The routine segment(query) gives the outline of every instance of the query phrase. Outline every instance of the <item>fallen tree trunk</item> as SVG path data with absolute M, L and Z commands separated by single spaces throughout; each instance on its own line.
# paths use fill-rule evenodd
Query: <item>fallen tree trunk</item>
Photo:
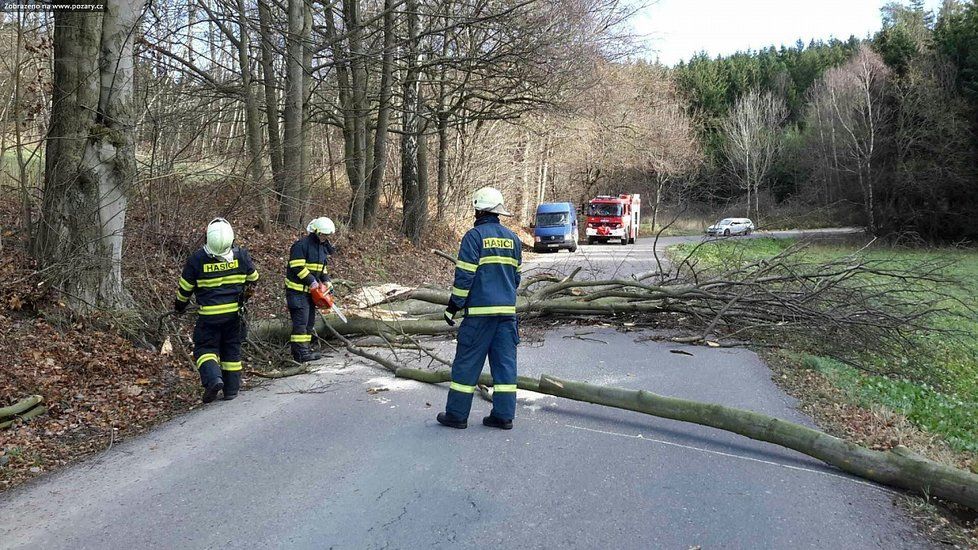
M 365 317 L 359 317 L 351 313 L 347 323 L 343 323 L 334 315 L 322 316 L 317 320 L 315 330 L 322 335 L 329 333 L 327 325 L 341 335 L 368 335 L 391 336 L 402 334 L 425 335 L 436 335 L 454 332 L 455 328 L 448 325 L 443 321 L 415 319 L 391 320 L 376 319 Z M 288 341 L 291 331 L 291 325 L 288 321 L 262 320 L 253 323 L 250 329 L 255 331 L 256 336 L 261 340 L 283 342 Z
M 6 417 L 20 415 L 43 401 L 43 397 L 39 395 L 34 395 L 25 398 L 12 405 L 6 407 L 0 408 L 0 421 Z
M 941 464 L 915 454 L 901 446 L 887 452 L 874 451 L 808 427 L 751 411 L 663 396 L 646 391 L 594 385 L 544 375 L 538 380 L 519 376 L 517 388 L 564 398 L 638 412 L 658 417 L 704 425 L 789 448 L 818 459 L 851 474 L 883 484 L 937 497 L 978 510 L 978 475 Z M 426 371 L 408 368 L 397 368 L 395 376 L 435 384 L 451 381 L 450 370 Z M 479 384 L 492 385 L 491 375 L 483 374 Z

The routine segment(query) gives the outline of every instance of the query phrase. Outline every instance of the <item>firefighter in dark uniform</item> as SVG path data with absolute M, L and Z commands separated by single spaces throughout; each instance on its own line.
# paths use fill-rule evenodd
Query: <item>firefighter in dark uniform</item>
M 518 328 L 516 314 L 516 293 L 519 286 L 522 256 L 520 240 L 513 232 L 500 224 L 499 215 L 510 216 L 503 206 L 503 195 L 496 189 L 485 187 L 475 193 L 473 203 L 476 213 L 475 226 L 464 235 L 460 246 L 450 302 L 445 313 L 446 322 L 454 326 L 456 313 L 464 315 L 458 330 L 456 352 L 452 367 L 452 378 L 445 412 L 437 415 L 437 422 L 449 427 L 466 428 L 474 392 L 485 362 L 488 357 L 494 387 L 492 412 L 483 419 L 483 425 L 511 430 L 516 408 Z
M 207 225 L 205 245 L 190 256 L 185 265 L 180 279 L 175 304 L 176 313 L 183 313 L 192 295 L 196 295 L 196 301 L 199 307 L 193 336 L 194 348 L 193 353 L 204 390 L 202 399 L 204 403 L 212 402 L 222 390 L 224 400 L 234 399 L 240 389 L 242 364 L 241 359 L 242 327 L 239 310 L 252 293 L 259 275 L 247 250 L 233 246 L 234 234 L 231 225 L 222 218 L 216 218 Z
M 322 284 L 327 286 L 327 291 L 331 291 L 332 285 L 328 272 L 328 259 L 336 252 L 328 239 L 328 235 L 335 233 L 335 225 L 329 217 L 321 217 L 313 220 L 307 226 L 308 234 L 298 240 L 292 245 L 286 270 L 286 299 L 291 318 L 292 328 L 290 339 L 290 347 L 293 358 L 300 363 L 320 359 L 320 354 L 311 350 L 317 311 L 308 292 Z

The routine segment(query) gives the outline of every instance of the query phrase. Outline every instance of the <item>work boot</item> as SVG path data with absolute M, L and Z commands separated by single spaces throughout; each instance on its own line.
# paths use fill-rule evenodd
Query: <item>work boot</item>
M 222 371 L 223 387 L 223 400 L 231 400 L 235 398 L 239 391 L 241 383 L 241 371 Z
M 454 428 L 459 429 L 463 429 L 467 428 L 467 422 L 464 420 L 458 420 L 450 416 L 446 413 L 439 413 L 436 418 L 439 423 L 445 426 Z
M 483 418 L 483 425 L 489 427 L 497 428 L 505 430 L 510 430 L 513 426 L 513 420 L 504 420 L 490 414 L 490 415 Z
M 224 386 L 223 379 L 217 378 L 206 387 L 201 399 L 205 404 L 213 402 L 216 398 L 218 393 L 223 390 Z
M 317 360 L 321 358 L 321 354 L 313 351 L 307 345 L 299 344 L 292 344 L 292 354 L 293 358 L 296 362 L 303 363 Z

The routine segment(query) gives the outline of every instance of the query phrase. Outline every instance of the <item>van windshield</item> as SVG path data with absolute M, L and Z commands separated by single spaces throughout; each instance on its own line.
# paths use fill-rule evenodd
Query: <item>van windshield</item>
M 537 214 L 537 226 L 544 227 L 565 226 L 569 224 L 569 213 L 565 212 L 557 212 L 555 213 L 541 213 Z
M 597 217 L 616 217 L 622 215 L 622 208 L 620 204 L 608 203 L 593 203 L 588 205 L 588 216 Z

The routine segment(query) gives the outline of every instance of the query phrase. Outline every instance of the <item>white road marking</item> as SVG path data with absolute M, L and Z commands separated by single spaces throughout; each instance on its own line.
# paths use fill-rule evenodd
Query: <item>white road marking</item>
M 782 463 L 702 448 L 643 436 L 642 434 L 633 435 L 590 428 L 568 424 L 564 426 L 569 428 L 619 437 L 642 440 L 718 456 L 732 458 L 775 466 L 783 468 L 836 478 L 877 489 L 881 491 L 896 495 L 901 493 L 874 483 L 860 480 L 847 476 L 809 468 L 788 465 Z

